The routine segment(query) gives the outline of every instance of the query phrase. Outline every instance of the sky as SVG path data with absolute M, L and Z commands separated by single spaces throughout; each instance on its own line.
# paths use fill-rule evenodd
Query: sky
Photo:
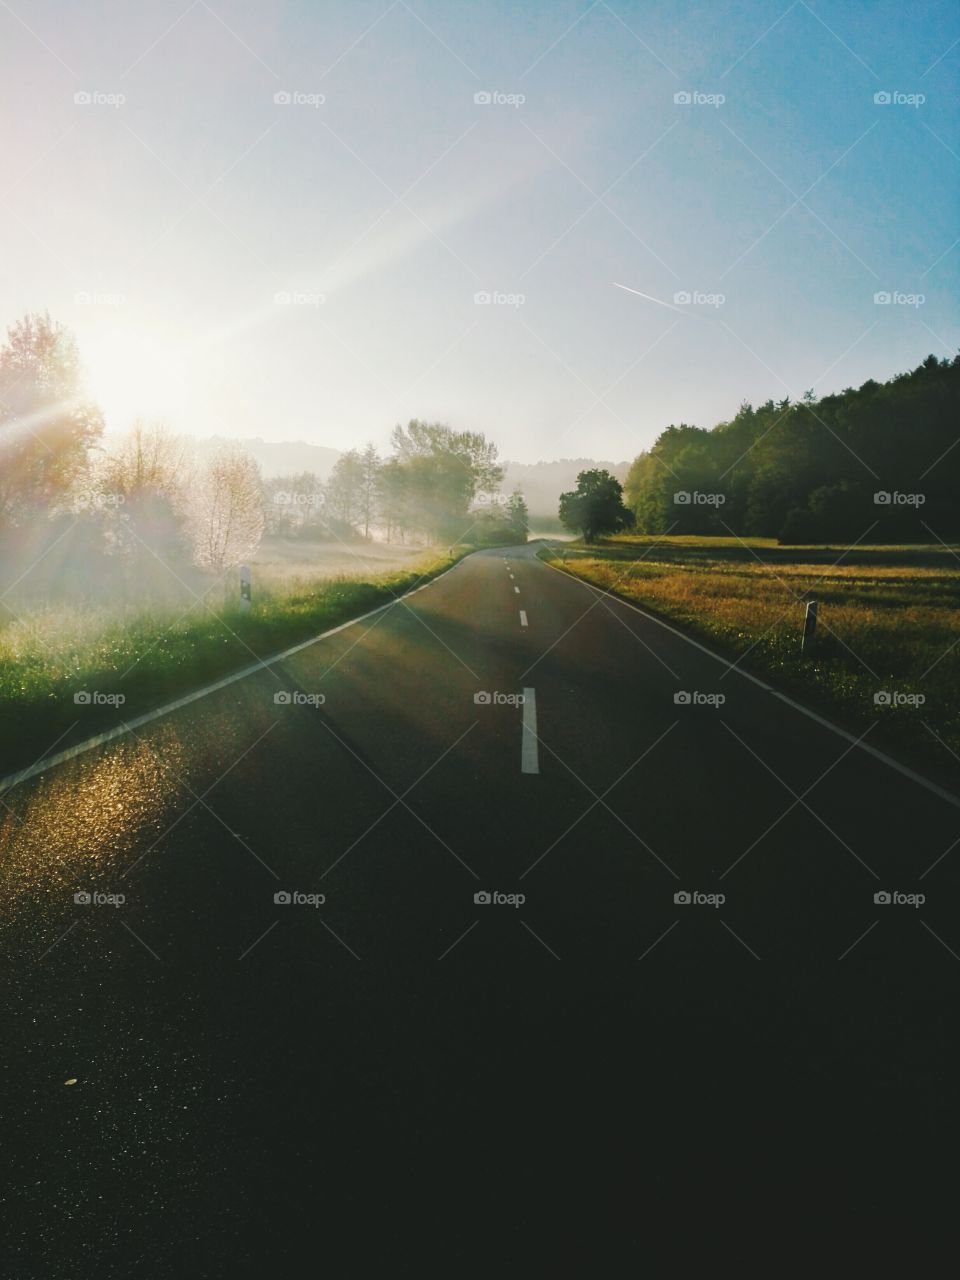
M 948 3 L 658 3 L 440 3 L 435 0 L 308 3 L 291 0 L 0 0 L 0 330 L 29 310 L 47 310 L 74 331 L 110 432 L 125 430 L 135 416 L 162 417 L 179 433 L 306 441 L 341 449 L 387 443 L 392 425 L 415 416 L 488 433 L 506 459 L 632 458 L 673 421 L 708 427 L 733 415 L 739 404 L 837 390 L 957 353 L 960 11 Z

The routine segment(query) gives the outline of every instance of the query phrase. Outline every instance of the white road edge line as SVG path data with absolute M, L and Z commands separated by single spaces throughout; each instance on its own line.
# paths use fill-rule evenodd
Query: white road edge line
M 862 750 L 960 810 L 960 797 L 935 783 L 837 725 L 766 683 L 661 619 L 621 597 L 603 591 L 567 570 L 558 568 L 535 556 L 541 564 L 564 575 L 588 589 L 636 612 L 648 620 L 667 630 L 785 703 L 803 715 L 847 741 L 853 743 Z
M 521 757 L 521 772 L 527 774 L 539 774 L 538 736 L 537 729 L 536 694 L 534 688 L 523 688 L 522 744 Z
M 20 783 L 57 767 L 78 756 L 127 734 L 140 727 L 272 666 L 317 643 L 378 614 L 432 585 L 456 569 L 468 555 L 437 576 L 403 594 L 359 616 L 297 644 L 255 664 L 251 664 L 232 674 L 191 693 L 53 755 L 44 758 L 28 768 L 0 778 L 0 796 Z
M 528 627 L 528 622 L 526 612 L 523 610 L 519 610 L 520 623 L 521 627 Z

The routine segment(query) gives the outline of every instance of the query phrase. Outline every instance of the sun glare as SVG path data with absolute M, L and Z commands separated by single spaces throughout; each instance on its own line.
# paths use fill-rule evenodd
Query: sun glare
M 81 344 L 90 393 L 103 410 L 108 428 L 112 430 L 125 430 L 135 418 L 175 417 L 185 408 L 189 401 L 186 363 L 181 352 L 175 346 L 126 330 L 115 330 L 92 337 Z

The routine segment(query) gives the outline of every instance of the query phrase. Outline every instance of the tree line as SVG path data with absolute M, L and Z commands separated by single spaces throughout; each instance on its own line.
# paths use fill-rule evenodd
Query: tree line
M 931 355 L 915 369 L 880 383 L 874 380 L 819 399 L 807 391 L 798 402 L 769 400 L 757 408 L 743 402 L 735 417 L 710 429 L 673 423 L 631 465 L 623 487 L 606 469 L 580 472 L 576 490 L 560 495 L 559 515 L 565 526 L 590 540 L 631 528 L 645 534 L 768 536 L 783 543 L 852 542 L 931 542 L 960 539 L 960 422 L 960 355 L 943 361 Z
M 136 421 L 124 437 L 105 438 L 102 412 L 86 394 L 79 351 L 71 333 L 45 313 L 28 315 L 13 325 L 0 352 L 0 550 L 13 577 L 18 567 L 40 563 L 55 546 L 60 550 L 50 560 L 65 582 L 92 583 L 97 564 L 122 571 L 128 581 L 153 578 L 156 564 L 187 571 L 222 571 L 254 555 L 263 534 L 348 541 L 378 537 L 403 543 L 500 542 L 527 538 L 527 510 L 522 494 L 500 495 L 503 472 L 496 446 L 479 433 L 414 420 L 393 430 L 391 455 L 382 459 L 373 445 L 341 455 L 326 483 L 313 473 L 264 479 L 256 462 L 238 446 L 223 443 L 205 459 L 162 423 Z
M 391 436 L 392 455 L 382 459 L 373 445 L 347 452 L 338 459 L 324 489 L 327 518 L 366 538 L 376 525 L 388 542 L 412 540 L 442 542 L 526 539 L 529 514 L 520 490 L 506 497 L 499 492 L 505 469 L 497 462 L 498 448 L 481 433 L 455 430 L 447 425 L 411 420 L 406 427 L 397 424 Z
M 624 496 L 639 531 L 646 533 L 729 534 L 774 537 L 785 543 L 858 540 L 869 535 L 870 542 L 929 541 L 960 538 L 960 448 L 956 448 L 960 421 L 960 356 L 942 361 L 931 355 L 917 368 L 881 383 L 873 380 L 818 399 L 809 391 L 798 402 L 770 400 L 756 408 L 745 402 L 733 418 L 708 430 L 685 424 L 668 426 L 653 445 L 634 460 L 624 484 Z

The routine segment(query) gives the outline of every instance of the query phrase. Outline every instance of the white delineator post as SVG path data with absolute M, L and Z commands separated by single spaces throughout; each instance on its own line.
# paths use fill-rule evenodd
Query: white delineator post
M 801 651 L 805 655 L 812 647 L 815 635 L 817 619 L 818 605 L 817 600 L 809 600 L 806 605 Z
M 527 774 L 539 774 L 539 765 L 536 699 L 535 688 L 523 688 L 523 695 L 521 767 L 521 772 Z
M 249 566 L 241 565 L 239 570 L 240 576 L 240 608 L 241 612 L 248 612 L 251 607 L 251 576 Z

